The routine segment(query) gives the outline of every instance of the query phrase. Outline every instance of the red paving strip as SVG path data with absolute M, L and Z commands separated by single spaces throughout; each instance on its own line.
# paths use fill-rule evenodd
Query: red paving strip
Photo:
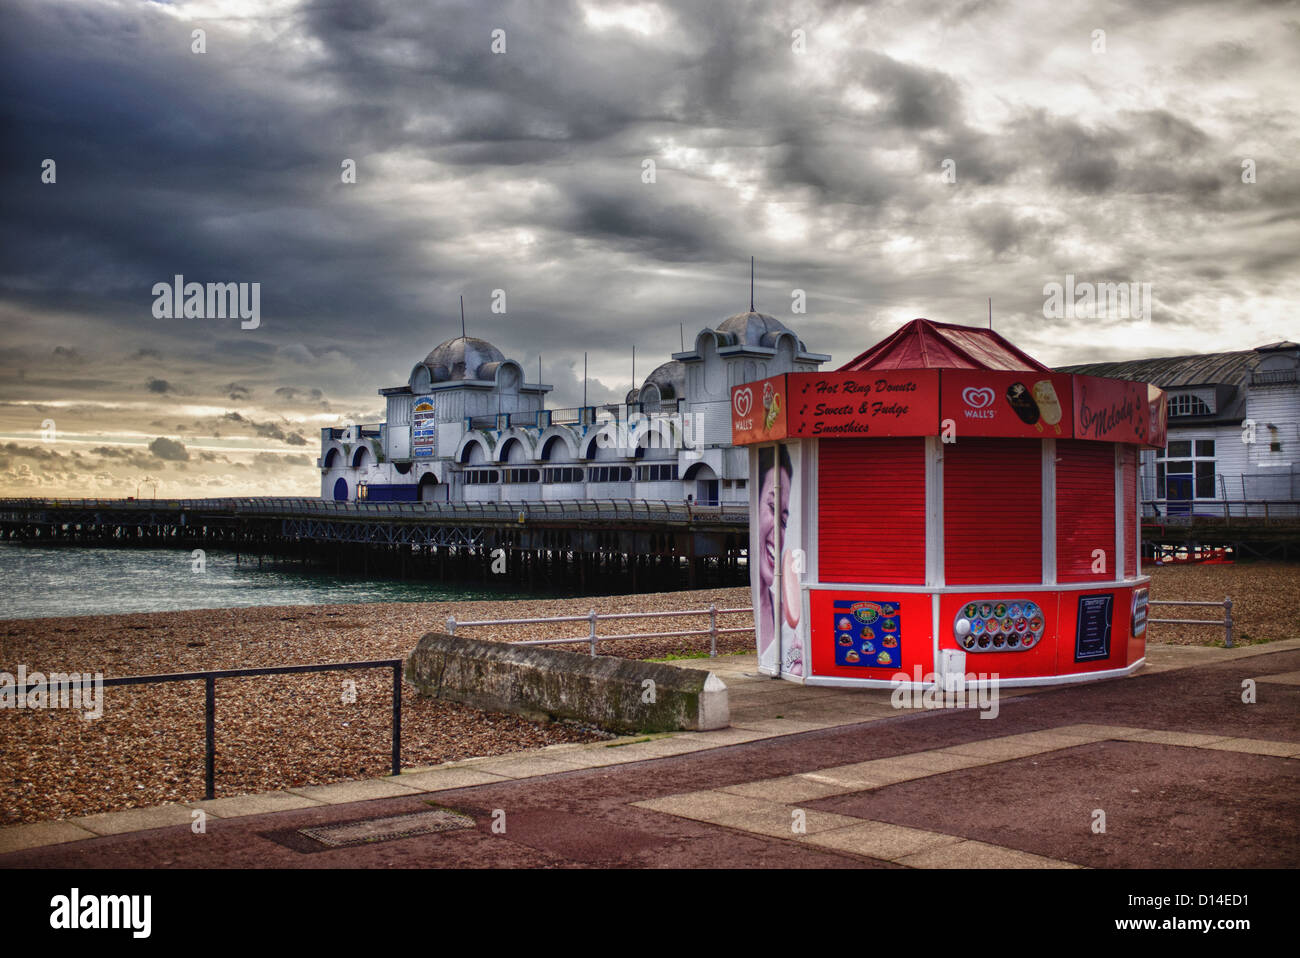
M 207 834 L 194 836 L 185 825 L 0 855 L 1 867 L 864 867 L 887 867 L 886 863 L 629 807 L 631 802 L 1070 724 L 1093 723 L 1300 742 L 1300 687 L 1260 683 L 1257 704 L 1241 703 L 1241 679 L 1300 669 L 1300 649 L 1212 666 L 1050 691 L 1004 702 L 997 720 L 982 720 L 974 710 L 903 714 L 880 722 L 819 731 L 646 762 L 410 797 L 313 808 L 226 821 L 209 818 Z M 1102 742 L 803 805 L 974 838 L 1054 858 L 1103 867 L 1265 867 L 1300 860 L 1300 839 L 1296 835 L 1296 760 L 1152 744 Z M 266 832 L 426 810 L 430 802 L 474 814 L 479 828 L 418 837 L 303 855 L 262 836 Z M 1107 835 L 1091 834 L 1091 809 L 1107 811 Z M 493 812 L 504 810 L 506 834 L 492 833 Z

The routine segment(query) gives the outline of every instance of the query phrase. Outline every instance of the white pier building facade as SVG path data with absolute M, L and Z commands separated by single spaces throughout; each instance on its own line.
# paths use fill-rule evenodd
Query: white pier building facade
M 702 505 L 749 503 L 747 451 L 732 447 L 729 408 L 731 387 L 786 372 L 815 372 L 830 356 L 809 352 L 796 333 L 773 317 L 751 310 L 699 331 L 692 346 L 651 371 L 622 403 L 559 409 L 545 408 L 550 385 L 527 382 L 523 366 L 483 339 L 463 336 L 440 344 L 414 366 L 406 384 L 379 389 L 388 404 L 384 423 L 322 429 L 320 460 L 323 498 L 339 500 L 459 502 L 622 499 L 693 501 Z

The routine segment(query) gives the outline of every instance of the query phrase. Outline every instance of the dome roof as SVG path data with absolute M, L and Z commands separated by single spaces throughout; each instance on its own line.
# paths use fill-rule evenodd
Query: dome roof
M 717 331 L 728 335 L 732 345 L 760 346 L 774 349 L 778 336 L 784 333 L 794 335 L 793 331 L 770 315 L 751 311 L 734 315 L 725 320 L 716 327 Z M 804 346 L 800 343 L 801 351 Z
M 476 380 L 491 379 L 497 364 L 505 361 L 505 357 L 496 347 L 484 340 L 471 337 L 459 337 L 444 342 L 433 349 L 422 363 L 430 369 L 432 382 L 442 382 L 452 380 Z
M 637 402 L 647 386 L 657 386 L 661 401 L 675 400 L 684 397 L 686 384 L 685 364 L 677 360 L 671 360 L 654 369 L 644 380 L 642 387 L 629 391 L 626 402 Z

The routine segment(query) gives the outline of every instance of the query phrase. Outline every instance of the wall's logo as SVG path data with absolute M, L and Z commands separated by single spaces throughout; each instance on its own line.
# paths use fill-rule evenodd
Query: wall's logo
M 987 387 L 980 388 L 968 387 L 962 391 L 962 397 L 967 406 L 973 409 L 982 409 L 991 405 L 995 397 L 994 389 Z
M 753 394 L 751 388 L 745 388 L 736 392 L 733 399 L 734 410 L 739 417 L 746 417 L 749 413 L 752 407 L 753 401 Z

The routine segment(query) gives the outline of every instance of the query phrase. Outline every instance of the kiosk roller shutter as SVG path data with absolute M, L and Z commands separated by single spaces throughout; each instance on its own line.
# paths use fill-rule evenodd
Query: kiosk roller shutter
M 1042 442 L 1029 440 L 958 438 L 955 443 L 943 446 L 945 581 L 949 585 L 986 583 L 991 581 L 1031 584 L 1042 582 Z
M 925 542 L 925 440 L 921 438 L 894 438 L 890 439 L 832 439 L 819 442 L 818 484 L 818 579 L 825 582 L 924 584 L 926 563 Z
M 1057 576 L 1059 583 L 1119 579 L 1120 557 L 1116 555 L 1115 534 L 1115 454 L 1112 443 L 1077 440 L 1059 440 L 1057 444 L 1056 485 L 1056 508 Z M 1105 573 L 1093 573 L 1093 551 L 1105 550 Z

